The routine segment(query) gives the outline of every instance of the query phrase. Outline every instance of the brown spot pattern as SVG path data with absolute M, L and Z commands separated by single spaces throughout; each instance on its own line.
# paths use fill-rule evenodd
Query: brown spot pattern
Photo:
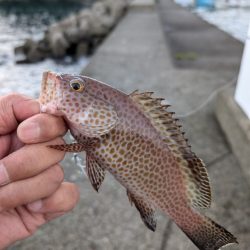
M 105 84 L 86 77 L 63 74 L 59 75 L 50 72 L 44 77 L 40 103 L 45 104 L 56 103 L 58 109 L 62 110 L 66 121 L 73 135 L 81 145 L 87 145 L 84 149 L 90 157 L 88 161 L 92 168 L 89 174 L 93 185 L 97 190 L 102 183 L 104 176 L 103 168 L 108 171 L 127 189 L 130 198 L 139 211 L 144 222 L 151 230 L 155 229 L 154 209 L 160 209 L 170 216 L 177 224 L 200 249 L 207 250 L 213 250 L 232 242 L 236 242 L 235 238 L 223 228 L 206 217 L 196 212 L 189 204 L 207 207 L 210 203 L 210 189 L 206 171 L 201 160 L 193 154 L 172 118 L 172 114 L 162 110 L 161 99 L 151 99 L 151 92 L 138 96 L 138 91 L 129 96 Z M 69 87 L 69 82 L 76 77 L 85 83 L 84 91 L 80 93 L 73 92 Z M 52 88 L 53 92 L 49 93 Z

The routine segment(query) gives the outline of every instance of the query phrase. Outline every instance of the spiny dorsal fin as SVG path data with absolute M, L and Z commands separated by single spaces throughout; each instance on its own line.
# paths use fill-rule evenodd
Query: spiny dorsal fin
M 140 213 L 142 219 L 144 223 L 150 230 L 155 231 L 156 229 L 157 222 L 156 222 L 154 209 L 152 205 L 147 202 L 142 198 L 135 195 L 131 193 L 127 190 L 127 196 L 132 206 L 134 203 L 137 209 Z
M 211 193 L 209 181 L 207 172 L 204 164 L 201 159 L 199 159 L 191 149 L 191 147 L 188 143 L 188 140 L 184 137 L 184 133 L 181 129 L 181 125 L 179 124 L 179 120 L 172 116 L 176 113 L 167 111 L 167 108 L 171 105 L 165 105 L 161 104 L 163 99 L 159 98 L 152 98 L 152 92 L 139 93 L 138 91 L 135 91 L 129 95 L 139 108 L 145 115 L 149 119 L 151 123 L 160 134 L 163 140 L 167 145 L 178 162 L 181 168 L 185 181 L 186 181 L 187 195 L 191 204 L 196 207 L 205 208 L 209 207 L 211 203 Z

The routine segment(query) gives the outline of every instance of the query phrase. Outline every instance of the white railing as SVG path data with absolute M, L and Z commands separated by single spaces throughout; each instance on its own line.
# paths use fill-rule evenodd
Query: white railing
M 215 4 L 217 8 L 225 8 L 229 7 L 228 8 L 234 7 L 238 8 L 236 7 L 250 7 L 250 0 L 215 0 Z
M 250 120 L 250 24 L 249 22 L 249 26 L 247 38 L 245 45 L 245 46 L 242 59 L 240 71 L 239 75 L 235 94 L 235 98 L 237 102 L 241 107 L 248 117 Z

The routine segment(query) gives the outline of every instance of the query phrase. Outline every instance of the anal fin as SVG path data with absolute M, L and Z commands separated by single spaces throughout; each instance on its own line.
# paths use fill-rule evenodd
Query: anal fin
M 132 206 L 134 204 L 137 209 L 139 212 L 144 223 L 150 230 L 155 231 L 156 229 L 157 222 L 155 216 L 155 212 L 153 206 L 148 202 L 144 199 L 133 194 L 128 191 L 127 192 L 127 193 L 129 200 Z
M 101 167 L 100 166 L 96 160 L 91 154 L 87 152 L 86 159 L 86 167 L 88 176 L 92 185 L 94 189 L 98 192 L 99 189 L 104 179 L 105 175 L 105 170 Z

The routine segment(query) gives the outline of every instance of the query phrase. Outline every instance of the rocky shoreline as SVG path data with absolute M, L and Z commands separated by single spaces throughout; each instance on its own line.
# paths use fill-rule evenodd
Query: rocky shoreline
M 90 55 L 109 33 L 126 11 L 128 4 L 128 0 L 104 0 L 94 3 L 90 9 L 83 9 L 76 14 L 68 17 L 48 27 L 42 39 L 38 41 L 27 39 L 24 44 L 15 48 L 16 63 L 32 63 L 37 62 L 49 57 L 54 58 L 62 58 L 67 55 L 77 58 L 83 55 Z

